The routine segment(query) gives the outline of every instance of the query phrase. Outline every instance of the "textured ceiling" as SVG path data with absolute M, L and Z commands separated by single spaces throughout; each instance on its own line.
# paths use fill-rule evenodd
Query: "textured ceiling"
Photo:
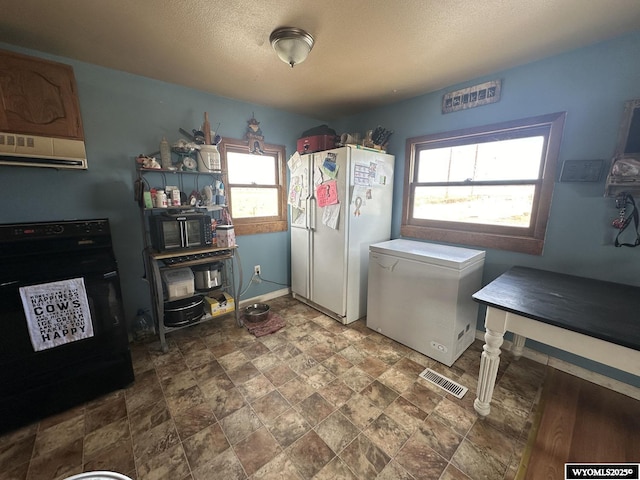
M 327 120 L 334 119 L 429 92 L 493 72 L 591 44 L 640 28 L 640 0 L 257 0 L 0 0 L 0 42 L 16 45 L 230 97 Z M 295 26 L 309 31 L 317 41 L 307 61 L 292 69 L 279 60 L 268 41 L 270 32 L 279 26 Z

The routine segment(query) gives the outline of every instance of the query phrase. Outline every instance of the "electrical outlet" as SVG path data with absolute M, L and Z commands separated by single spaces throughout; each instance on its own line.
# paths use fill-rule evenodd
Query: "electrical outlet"
M 255 265 L 254 268 L 254 274 L 259 276 L 261 273 L 261 269 L 260 265 Z

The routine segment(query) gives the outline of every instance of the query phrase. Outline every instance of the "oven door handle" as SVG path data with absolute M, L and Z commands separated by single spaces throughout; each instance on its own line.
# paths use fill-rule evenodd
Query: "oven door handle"
M 188 240 L 186 222 L 184 221 L 179 221 L 179 225 L 181 245 L 184 248 L 188 247 Z

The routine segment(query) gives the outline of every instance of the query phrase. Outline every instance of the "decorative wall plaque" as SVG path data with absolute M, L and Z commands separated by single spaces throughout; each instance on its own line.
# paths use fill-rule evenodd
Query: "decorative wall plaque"
M 501 90 L 501 80 L 494 80 L 470 87 L 448 93 L 443 96 L 442 113 L 449 113 L 455 111 L 471 108 L 487 104 L 494 103 L 500 100 Z
M 250 153 L 255 154 L 264 154 L 264 137 L 261 130 L 260 126 L 260 122 L 256 120 L 254 116 L 248 121 L 247 133 L 246 131 L 245 137 L 248 143 Z

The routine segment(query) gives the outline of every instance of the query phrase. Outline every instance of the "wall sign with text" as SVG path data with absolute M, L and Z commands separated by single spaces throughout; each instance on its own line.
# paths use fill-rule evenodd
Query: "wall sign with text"
M 449 113 L 455 111 L 471 108 L 499 101 L 501 93 L 501 80 L 496 80 L 487 82 L 448 93 L 443 96 L 442 113 Z

